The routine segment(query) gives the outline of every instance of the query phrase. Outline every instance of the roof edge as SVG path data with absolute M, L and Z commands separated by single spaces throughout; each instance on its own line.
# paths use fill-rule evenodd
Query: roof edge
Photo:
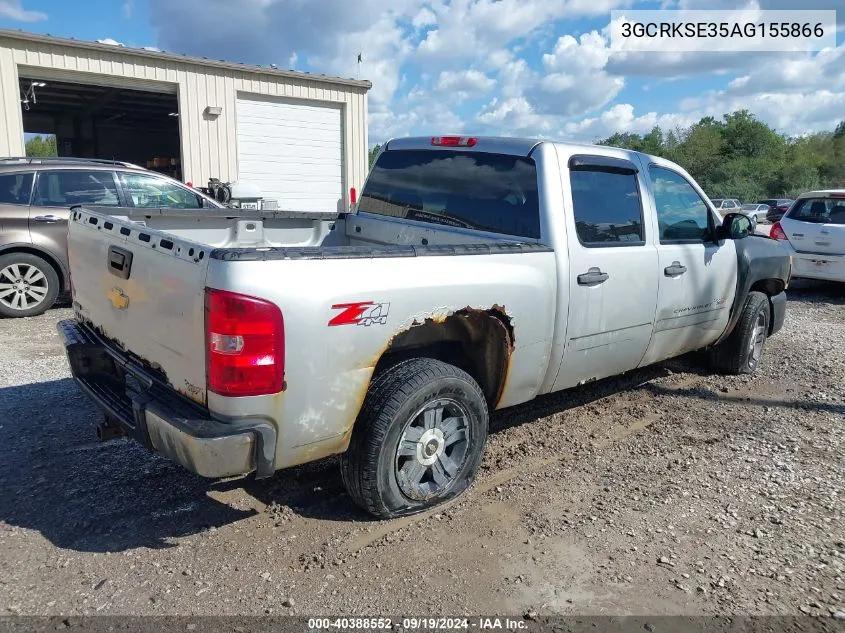
M 26 31 L 0 28 L 0 39 L 7 38 L 22 41 L 35 42 L 130 55 L 146 58 L 163 60 L 259 74 L 264 74 L 287 79 L 314 81 L 334 85 L 343 85 L 370 90 L 373 82 L 366 80 L 357 80 L 304 72 L 269 68 L 253 65 L 190 56 L 162 51 L 155 51 L 75 39 L 34 33 Z

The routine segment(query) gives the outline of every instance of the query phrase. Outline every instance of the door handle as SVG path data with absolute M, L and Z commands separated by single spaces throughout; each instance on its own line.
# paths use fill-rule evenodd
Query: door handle
M 664 269 L 664 274 L 668 277 L 677 277 L 686 273 L 688 269 L 677 261 L 674 261 L 672 264 Z
M 592 267 L 587 272 L 577 276 L 577 281 L 579 285 L 592 286 L 598 285 L 604 282 L 609 278 L 609 274 L 602 272 L 598 267 Z
M 44 215 L 40 216 L 35 216 L 32 220 L 36 222 L 47 223 L 53 223 L 61 221 L 60 217 L 53 215 Z

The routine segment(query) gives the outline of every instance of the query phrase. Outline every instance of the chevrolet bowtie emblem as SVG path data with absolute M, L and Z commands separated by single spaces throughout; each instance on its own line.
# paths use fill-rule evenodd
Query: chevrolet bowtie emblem
M 130 301 L 128 295 L 125 294 L 122 289 L 118 287 L 113 287 L 109 293 L 109 298 L 114 308 L 121 310 L 126 309 L 128 306 Z

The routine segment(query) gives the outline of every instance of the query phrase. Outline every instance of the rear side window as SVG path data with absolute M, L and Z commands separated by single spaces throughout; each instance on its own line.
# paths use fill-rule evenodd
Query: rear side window
M 41 206 L 68 207 L 79 204 L 107 206 L 119 206 L 119 200 L 113 172 L 105 171 L 68 170 L 64 171 L 42 171 L 38 175 L 34 205 Z
M 630 246 L 643 244 L 645 239 L 642 216 L 642 207 L 636 175 L 633 171 L 609 171 L 588 167 L 570 171 L 575 224 L 578 237 L 581 243 L 586 246 Z
M 382 153 L 373 168 L 364 187 L 358 207 L 363 212 L 535 239 L 540 237 L 539 203 L 536 167 L 532 158 L 488 153 L 445 150 L 389 150 Z
M 30 173 L 20 173 L 0 175 L 0 204 L 8 204 L 29 205 L 31 196 L 33 175 L 30 171 Z
M 119 172 L 121 183 L 127 196 L 134 207 L 151 208 L 197 209 L 202 207 L 202 200 L 198 194 L 171 181 L 158 177 L 142 173 Z
M 840 199 L 822 198 L 808 198 L 797 201 L 787 215 L 791 219 L 811 223 L 836 224 L 845 225 L 845 198 Z
M 703 242 L 710 238 L 709 210 L 706 204 L 689 182 L 681 175 L 668 169 L 651 164 L 649 171 L 653 186 L 655 203 L 658 219 L 660 243 L 675 242 Z

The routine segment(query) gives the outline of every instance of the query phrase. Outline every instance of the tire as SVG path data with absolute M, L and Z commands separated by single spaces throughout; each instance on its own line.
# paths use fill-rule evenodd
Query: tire
M 53 305 L 59 293 L 60 284 L 58 275 L 53 266 L 40 257 L 28 253 L 17 252 L 0 255 L 0 316 L 9 318 L 38 316 L 43 313 Z
M 390 518 L 418 513 L 441 504 L 459 495 L 471 485 L 480 465 L 488 430 L 488 411 L 486 401 L 479 386 L 467 373 L 456 367 L 431 358 L 418 358 L 401 362 L 379 373 L 373 381 L 355 426 L 348 450 L 340 458 L 341 475 L 347 491 L 357 505 L 379 518 Z
M 751 374 L 756 371 L 762 358 L 763 349 L 769 330 L 771 319 L 771 311 L 768 296 L 761 292 L 753 291 L 748 294 L 739 322 L 730 336 L 711 351 L 711 359 L 714 369 L 723 373 L 736 375 L 743 374 Z

